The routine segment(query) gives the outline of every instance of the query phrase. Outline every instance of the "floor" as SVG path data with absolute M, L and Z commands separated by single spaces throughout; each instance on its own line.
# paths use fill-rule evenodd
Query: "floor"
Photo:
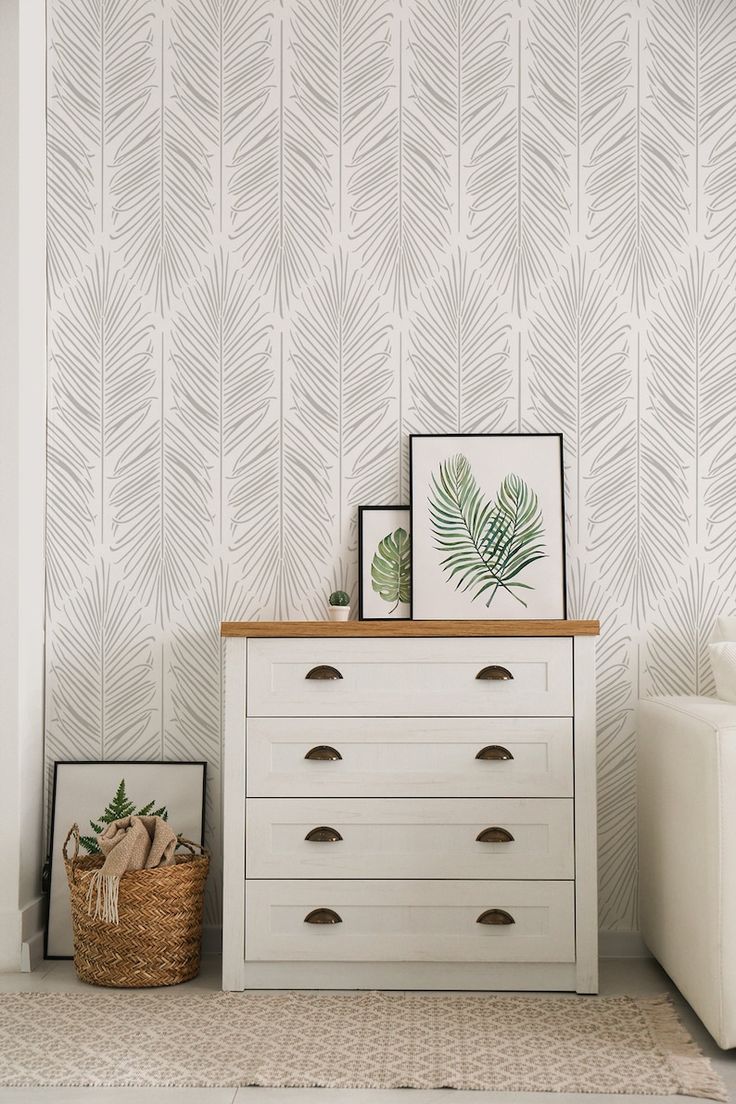
M 230 1088 L 222 1089 L 72 1089 L 66 1088 L 0 1089 L 0 1104 L 161 1104 L 324 1104 L 546 1104 L 660 1104 L 664 1101 L 685 1103 L 690 1097 L 644 1097 L 583 1094 L 505 1094 L 479 1091 L 435 1090 L 357 1090 Z M 659 966 L 650 959 L 604 959 L 601 964 L 601 995 L 655 995 L 669 991 L 675 998 L 681 1018 L 702 1049 L 712 1060 L 727 1085 L 730 1099 L 736 1104 L 736 1051 L 720 1051 Z M 36 992 L 88 990 L 75 976 L 72 962 L 46 962 L 32 974 L 0 974 L 0 992 L 32 991 Z M 192 988 L 219 989 L 219 956 L 204 957 L 201 975 L 187 985 Z

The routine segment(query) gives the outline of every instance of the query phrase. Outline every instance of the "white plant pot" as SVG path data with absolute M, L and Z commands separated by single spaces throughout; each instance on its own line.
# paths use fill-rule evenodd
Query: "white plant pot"
M 349 618 L 350 610 L 350 606 L 330 606 L 329 609 L 330 619 L 333 621 L 347 621 Z

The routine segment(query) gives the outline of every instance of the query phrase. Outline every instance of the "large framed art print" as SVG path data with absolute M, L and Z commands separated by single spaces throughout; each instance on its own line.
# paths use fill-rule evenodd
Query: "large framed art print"
M 413 619 L 563 619 L 566 615 L 562 445 L 560 434 L 417 434 L 410 437 L 412 562 L 411 567 Z

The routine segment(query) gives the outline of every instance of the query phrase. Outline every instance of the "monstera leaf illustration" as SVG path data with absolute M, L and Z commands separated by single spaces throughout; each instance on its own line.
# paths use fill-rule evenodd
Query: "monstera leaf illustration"
M 393 603 L 390 612 L 394 612 L 400 602 L 408 602 L 410 598 L 410 542 L 408 534 L 403 528 L 398 528 L 380 541 L 371 563 L 371 573 L 372 587 L 386 603 Z
M 482 596 L 489 607 L 499 590 L 503 590 L 526 606 L 518 591 L 534 589 L 518 577 L 533 563 L 545 556 L 543 519 L 537 496 L 520 476 L 512 473 L 505 477 L 493 502 L 485 500 L 466 457 L 460 453 L 441 463 L 438 474 L 433 475 L 429 509 L 436 547 L 446 554 L 440 563 L 458 590 L 469 592 L 473 601 Z

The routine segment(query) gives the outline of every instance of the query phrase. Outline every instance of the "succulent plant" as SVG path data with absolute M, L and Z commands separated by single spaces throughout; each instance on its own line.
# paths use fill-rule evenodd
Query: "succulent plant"
M 348 594 L 343 591 L 339 590 L 331 593 L 328 599 L 330 606 L 344 607 L 350 605 L 350 599 Z

